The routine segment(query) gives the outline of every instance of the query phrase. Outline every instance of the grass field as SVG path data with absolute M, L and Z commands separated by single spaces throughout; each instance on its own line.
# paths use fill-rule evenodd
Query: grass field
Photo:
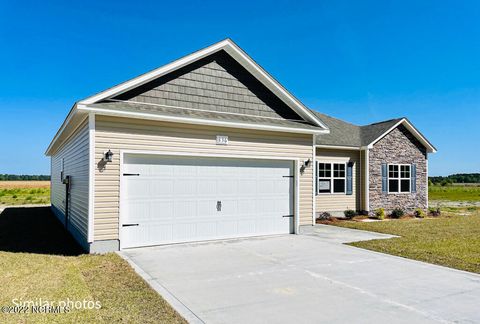
M 0 206 L 5 205 L 10 206 L 14 205 L 37 204 L 50 204 L 50 181 L 0 181 Z
M 480 202 L 480 185 L 476 186 L 472 185 L 466 186 L 454 185 L 449 186 L 429 186 L 429 199 L 432 200 L 457 201 L 463 201 Z
M 358 247 L 409 258 L 468 271 L 480 273 L 480 208 L 476 207 L 467 208 L 443 208 L 441 217 L 428 219 L 405 219 L 370 223 L 351 221 L 342 221 L 332 224 L 337 226 L 397 235 L 401 238 L 358 242 L 349 244 Z
M 0 306 L 13 306 L 19 302 L 33 302 L 42 300 L 56 303 L 68 301 L 97 303 L 100 309 L 73 308 L 67 313 L 41 313 L 15 314 L 0 312 L 0 323 L 187 323 L 184 319 L 159 295 L 141 278 L 137 275 L 127 262 L 115 253 L 100 255 L 81 254 L 81 250 L 61 224 L 52 214 L 48 207 L 9 208 L 0 213 Z

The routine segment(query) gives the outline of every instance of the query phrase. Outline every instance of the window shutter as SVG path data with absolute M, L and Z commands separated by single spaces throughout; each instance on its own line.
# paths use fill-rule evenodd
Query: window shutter
M 382 175 L 382 193 L 387 193 L 387 179 L 387 165 L 386 163 L 382 163 L 382 167 L 381 165 L 382 171 L 381 169 Z
M 416 165 L 415 163 L 411 165 L 411 191 L 412 193 L 416 193 L 417 192 L 416 187 Z
M 347 171 L 346 176 L 347 174 L 346 181 L 346 194 L 348 195 L 352 195 L 353 193 L 353 162 L 349 162 L 347 165 Z
M 315 182 L 315 186 L 314 184 L 315 190 L 315 195 L 318 195 L 318 188 L 319 174 L 318 167 L 319 163 L 317 161 L 315 164 L 315 178 L 314 176 Z

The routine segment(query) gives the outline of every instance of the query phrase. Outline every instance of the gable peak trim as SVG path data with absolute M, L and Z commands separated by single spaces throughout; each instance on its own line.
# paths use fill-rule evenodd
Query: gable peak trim
M 328 127 L 314 114 L 262 68 L 237 45 L 231 39 L 227 38 L 219 42 L 153 70 L 108 89 L 92 96 L 79 101 L 79 104 L 86 105 L 92 104 L 118 95 L 183 67 L 187 65 L 217 52 L 223 50 L 227 53 L 241 65 L 294 111 L 307 121 L 308 121 L 324 130 L 328 131 Z
M 367 148 L 372 149 L 375 144 L 399 126 L 404 125 L 407 129 L 407 130 L 411 132 L 415 138 L 421 142 L 426 148 L 428 153 L 436 153 L 437 149 L 421 134 L 419 130 L 414 127 L 413 125 L 407 118 L 403 117 L 395 124 L 391 127 L 385 132 L 369 144 L 368 144 Z

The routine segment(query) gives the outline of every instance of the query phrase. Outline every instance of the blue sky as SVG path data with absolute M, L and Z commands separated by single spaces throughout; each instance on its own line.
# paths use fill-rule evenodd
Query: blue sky
M 238 2 L 218 1 L 146 1 L 138 2 L 116 1 L 65 1 L 0 1 L 0 134 L 1 138 L 0 173 L 49 174 L 50 167 L 44 151 L 74 102 L 85 97 L 227 37 L 231 38 L 307 106 L 357 124 L 364 124 L 406 115 L 440 150 L 430 158 L 430 175 L 441 175 L 462 172 L 480 172 L 479 122 L 480 118 L 480 1 L 270 1 Z

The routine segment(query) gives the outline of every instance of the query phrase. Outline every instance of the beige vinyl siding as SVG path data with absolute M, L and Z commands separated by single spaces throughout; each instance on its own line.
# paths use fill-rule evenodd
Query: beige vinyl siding
M 51 204 L 65 216 L 65 186 L 61 180 L 61 172 L 62 158 L 64 161 L 64 176 L 71 175 L 71 193 L 69 205 L 69 217 L 70 223 L 82 234 L 87 242 L 88 225 L 89 191 L 89 138 L 88 119 L 81 123 L 77 130 L 65 143 L 59 150 L 52 155 L 51 160 Z
M 325 212 L 342 212 L 348 209 L 359 210 L 360 208 L 360 180 L 359 182 L 360 174 L 360 152 L 357 150 L 333 150 L 316 148 L 316 161 L 319 162 L 340 162 L 339 163 L 354 162 L 353 169 L 353 186 L 352 184 L 353 191 L 352 195 L 340 194 L 316 194 L 316 213 Z
M 259 131 L 162 122 L 101 116 L 96 116 L 95 145 L 96 149 L 95 158 L 96 164 L 101 160 L 104 152 L 110 149 L 114 153 L 113 160 L 102 172 L 97 168 L 95 176 L 95 201 L 94 240 L 118 239 L 119 219 L 120 154 L 120 150 L 139 150 L 164 152 L 174 155 L 180 153 L 242 156 L 249 157 L 282 157 L 288 159 L 298 159 L 302 162 L 312 157 L 312 135 L 305 135 Z M 312 168 L 310 165 L 300 177 L 300 224 L 312 224 L 313 203 L 312 198 L 313 185 L 312 180 Z M 216 145 L 216 135 L 229 135 L 229 145 Z

